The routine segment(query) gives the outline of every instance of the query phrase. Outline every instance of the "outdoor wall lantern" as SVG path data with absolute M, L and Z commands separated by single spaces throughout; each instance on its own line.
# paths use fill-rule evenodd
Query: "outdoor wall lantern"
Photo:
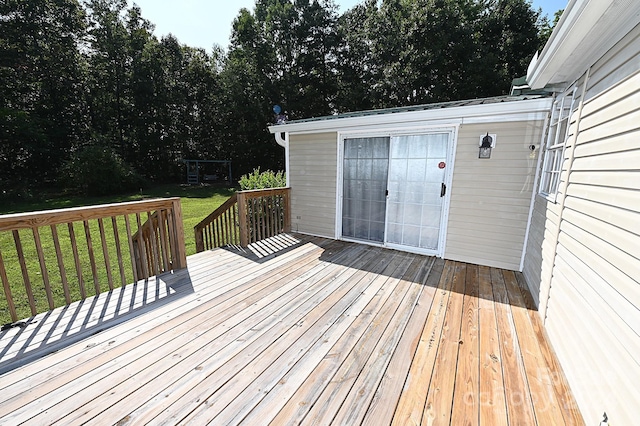
M 479 157 L 477 158 L 484 159 L 489 159 L 491 156 L 491 151 L 495 146 L 496 138 L 496 134 L 489 134 L 487 131 L 487 135 L 480 135 L 479 148 Z

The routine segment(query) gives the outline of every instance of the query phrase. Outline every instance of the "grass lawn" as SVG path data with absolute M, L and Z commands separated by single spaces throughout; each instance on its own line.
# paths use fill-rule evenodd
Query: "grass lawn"
M 210 186 L 199 186 L 195 187 L 175 185 L 165 185 L 152 188 L 137 193 L 117 196 L 93 198 L 76 196 L 44 196 L 36 200 L 0 204 L 0 214 L 16 213 L 142 200 L 152 198 L 181 197 L 186 250 L 187 256 L 196 252 L 193 227 L 232 195 L 235 189 Z M 0 251 L 3 256 L 19 318 L 26 318 L 31 316 L 27 301 L 13 238 L 11 232 L 0 232 Z M 39 313 L 47 311 L 48 307 L 45 291 L 42 283 L 39 263 L 35 251 L 32 233 L 28 230 L 24 230 L 19 232 L 24 246 L 25 257 Z M 52 281 L 59 275 L 51 233 L 42 227 L 41 234 L 43 248 L 47 253 L 47 270 Z M 64 260 L 67 269 L 73 269 L 73 260 L 68 239 L 63 237 L 64 231 L 61 227 L 59 231 Z M 0 324 L 11 322 L 4 293 L 0 291 Z M 63 306 L 65 302 L 61 283 L 52 283 L 52 289 L 56 306 Z M 84 259 L 83 263 L 84 277 L 88 295 L 94 294 L 93 281 L 90 276 L 88 261 Z M 103 265 L 99 265 L 99 285 L 102 291 L 108 291 L 107 272 Z M 80 300 L 79 285 L 73 285 L 69 276 L 72 300 Z M 98 260 L 102 251 L 99 240 L 94 237 L 93 246 Z M 77 236 L 83 235 L 81 223 L 75 223 L 74 228 Z M 91 232 L 93 236 L 98 234 L 97 223 L 91 223 Z M 108 250 L 112 256 L 115 250 L 115 244 L 110 240 Z M 129 270 L 126 274 L 127 282 L 132 282 L 133 272 Z M 108 234 L 112 233 L 109 221 L 104 221 Z M 124 224 L 119 225 L 119 235 L 124 231 Z M 85 251 L 86 245 L 82 247 L 79 239 L 79 250 Z M 113 273 L 116 265 L 111 265 Z

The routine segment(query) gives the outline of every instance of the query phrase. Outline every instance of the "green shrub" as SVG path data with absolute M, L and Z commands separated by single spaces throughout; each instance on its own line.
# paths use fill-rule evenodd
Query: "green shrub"
M 61 180 L 67 189 L 78 191 L 85 195 L 96 196 L 116 194 L 141 188 L 145 185 L 144 179 L 130 167 L 112 148 L 93 145 L 89 145 L 72 156 L 65 164 L 62 170 Z
M 279 171 L 276 173 L 270 170 L 262 172 L 261 173 L 259 168 L 253 170 L 253 172 L 247 175 L 242 176 L 239 182 L 241 190 L 250 190 L 286 187 L 286 176 L 283 171 Z

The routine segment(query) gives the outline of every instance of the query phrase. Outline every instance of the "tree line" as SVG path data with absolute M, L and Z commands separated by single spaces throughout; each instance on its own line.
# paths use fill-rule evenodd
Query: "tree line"
M 44 187 L 63 187 L 99 193 L 134 187 L 144 182 L 180 181 L 184 174 L 183 159 L 232 159 L 236 176 L 258 167 L 282 169 L 283 153 L 266 129 L 274 120 L 273 105 L 280 104 L 289 120 L 366 109 L 391 107 L 506 94 L 512 78 L 525 74 L 529 60 L 547 39 L 552 24 L 525 0 L 366 0 L 340 15 L 333 0 L 256 0 L 253 10 L 241 9 L 234 20 L 229 48 L 214 45 L 210 52 L 184 45 L 173 35 L 156 37 L 153 24 L 143 17 L 142 9 L 123 0 L 4 0 L 0 5 L 0 183 L 4 194 Z

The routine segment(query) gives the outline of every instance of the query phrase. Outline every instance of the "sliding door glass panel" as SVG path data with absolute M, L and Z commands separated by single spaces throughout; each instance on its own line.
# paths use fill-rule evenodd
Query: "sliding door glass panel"
M 440 163 L 446 161 L 447 148 L 449 133 L 393 137 L 391 144 L 391 153 L 389 173 L 389 189 L 386 243 L 437 251 L 439 241 L 442 210 L 441 186 L 445 177 L 445 169 L 439 167 Z
M 390 139 L 386 137 L 378 137 L 374 138 L 353 138 L 344 140 L 343 197 L 342 222 L 342 235 L 346 237 L 375 242 L 384 242 L 384 237 L 386 206 L 386 193 L 389 164 L 389 149 Z

